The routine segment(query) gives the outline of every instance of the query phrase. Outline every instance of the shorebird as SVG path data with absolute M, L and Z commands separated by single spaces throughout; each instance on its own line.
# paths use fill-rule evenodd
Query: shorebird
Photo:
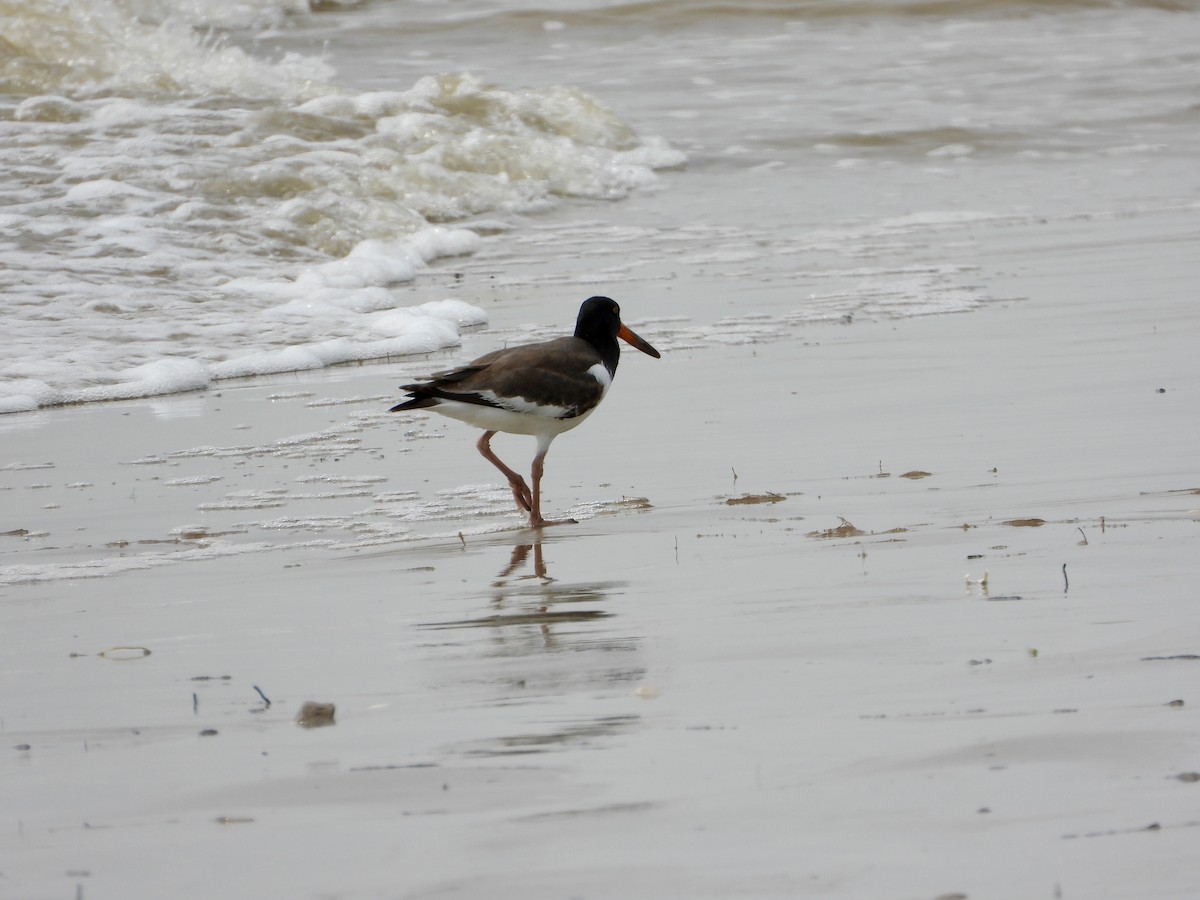
M 492 351 L 461 367 L 432 374 L 428 380 L 402 386 L 410 398 L 391 408 L 392 412 L 426 409 L 485 429 L 476 449 L 505 475 L 519 509 L 528 513 L 530 528 L 559 524 L 542 518 L 540 491 L 545 456 L 554 438 L 582 423 L 596 409 L 611 385 L 620 357 L 619 338 L 652 357 L 659 358 L 661 353 L 621 322 L 619 305 L 608 297 L 593 296 L 581 304 L 573 336 Z M 497 432 L 532 435 L 538 440 L 531 470 L 532 490 L 522 477 L 500 460 L 489 444 Z

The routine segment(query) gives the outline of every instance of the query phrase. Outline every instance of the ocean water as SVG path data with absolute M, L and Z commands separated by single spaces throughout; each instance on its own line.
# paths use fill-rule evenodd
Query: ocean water
M 464 328 L 487 325 L 490 305 L 514 295 L 563 297 L 528 307 L 531 329 L 561 330 L 581 298 L 639 283 L 637 313 L 653 341 L 665 348 L 785 339 L 818 322 L 962 312 L 1003 297 L 971 252 L 981 231 L 1060 218 L 1172 216 L 1193 236 L 1200 207 L 1200 4 L 1173 0 L 1040 2 L 1036 0 L 761 0 L 749 3 L 575 0 L 0 0 L 0 412 L 201 389 L 223 379 L 429 352 L 458 344 Z M 692 279 L 729 298 L 718 316 L 687 303 Z

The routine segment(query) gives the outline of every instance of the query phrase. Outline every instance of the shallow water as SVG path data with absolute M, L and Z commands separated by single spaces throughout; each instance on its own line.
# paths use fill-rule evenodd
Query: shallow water
M 797 323 L 971 310 L 997 295 L 973 275 L 972 236 L 979 228 L 1083 216 L 1142 215 L 1195 208 L 1199 143 L 1194 96 L 1200 16 L 1191 4 L 883 3 L 413 3 L 253 4 L 208 0 L 183 7 L 146 0 L 0 3 L 0 36 L 7 42 L 0 72 L 0 283 L 5 299 L 0 409 L 197 389 L 229 376 L 299 369 L 455 346 L 462 326 L 485 321 L 524 291 L 534 298 L 522 321 L 559 331 L 569 319 L 550 293 L 571 307 L 589 293 L 617 293 L 629 279 L 663 281 L 664 296 L 640 298 L 637 311 L 675 341 L 768 339 Z M 668 296 L 669 282 L 693 276 L 728 283 L 734 325 Z M 450 295 L 474 308 L 431 319 L 414 306 Z M 749 279 L 766 288 L 755 300 L 736 295 Z

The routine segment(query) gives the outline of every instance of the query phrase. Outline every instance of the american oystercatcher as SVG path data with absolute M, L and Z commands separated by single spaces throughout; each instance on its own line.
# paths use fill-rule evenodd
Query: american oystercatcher
M 648 355 L 659 359 L 660 353 L 621 322 L 619 305 L 608 297 L 593 296 L 581 304 L 573 336 L 493 351 L 459 368 L 434 374 L 426 381 L 402 386 L 410 398 L 391 408 L 392 412 L 426 409 L 485 429 L 477 444 L 478 451 L 506 476 L 518 508 L 528 513 L 530 528 L 560 523 L 544 520 L 540 511 L 540 487 L 546 453 L 554 438 L 582 423 L 601 402 L 613 380 L 620 357 L 618 337 Z M 490 440 L 498 431 L 536 436 L 537 446 L 532 465 L 532 491 L 523 478 L 500 460 L 491 449 Z

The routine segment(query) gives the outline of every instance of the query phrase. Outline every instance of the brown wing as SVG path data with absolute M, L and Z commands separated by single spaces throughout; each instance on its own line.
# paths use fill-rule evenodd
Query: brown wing
M 440 398 L 525 412 L 530 404 L 557 407 L 564 410 L 560 418 L 572 418 L 591 410 L 603 397 L 603 386 L 588 370 L 602 361 L 594 348 L 585 341 L 571 336 L 536 344 L 493 351 L 460 368 L 437 373 L 427 382 L 403 386 L 412 396 L 392 411 L 425 408 L 436 405 Z

